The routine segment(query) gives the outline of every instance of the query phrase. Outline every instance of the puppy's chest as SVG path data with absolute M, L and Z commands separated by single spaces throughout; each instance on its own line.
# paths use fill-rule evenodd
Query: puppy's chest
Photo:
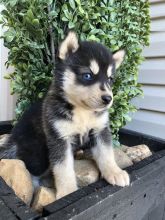
M 108 114 L 109 113 L 105 112 L 99 116 L 92 112 L 82 109 L 76 109 L 73 111 L 73 115 L 72 120 L 57 120 L 54 124 L 55 128 L 57 129 L 60 134 L 61 137 L 66 138 L 79 134 L 80 138 L 86 136 L 84 135 L 88 134 L 91 129 L 97 131 L 98 131 L 102 130 L 105 126 L 108 120 Z

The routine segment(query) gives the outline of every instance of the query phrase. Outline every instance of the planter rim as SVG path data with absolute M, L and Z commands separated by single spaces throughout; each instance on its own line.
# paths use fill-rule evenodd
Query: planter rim
M 89 219 L 88 214 L 93 220 L 92 216 L 96 215 L 98 220 L 99 208 L 101 215 L 109 213 L 110 216 L 114 212 L 114 216 L 110 219 L 115 219 L 116 214 L 112 208 L 113 206 L 117 207 L 118 203 L 120 204 L 120 200 L 123 201 L 126 207 L 131 206 L 132 207 L 130 200 L 134 198 L 133 190 L 140 193 L 142 188 L 143 189 L 142 193 L 144 197 L 142 201 L 143 204 L 145 196 L 148 192 L 149 188 L 153 192 L 153 186 L 159 185 L 159 190 L 161 190 L 161 195 L 165 195 L 165 189 L 164 184 L 162 187 L 162 182 L 164 183 L 165 179 L 165 175 L 162 173 L 165 168 L 165 140 L 164 140 L 147 135 L 137 132 L 132 131 L 125 129 L 121 129 L 119 133 L 122 144 L 127 144 L 129 141 L 131 146 L 134 142 L 141 144 L 148 144 L 154 149 L 158 148 L 153 155 L 137 163 L 130 167 L 126 168 L 131 177 L 131 186 L 124 188 L 109 185 L 105 180 L 101 180 L 88 186 L 84 187 L 73 193 L 55 202 L 44 207 L 42 216 L 38 215 L 30 209 L 16 196 L 11 188 L 6 185 L 4 181 L 0 177 L 0 204 L 3 203 L 7 210 L 12 210 L 13 216 L 17 219 L 23 220 L 38 219 L 58 219 L 65 220 L 73 218 L 77 220 L 80 219 Z M 10 120 L 6 122 L 0 122 L 0 134 L 6 132 L 10 132 L 12 127 Z M 154 192 L 155 199 L 160 197 L 160 193 L 156 188 Z M 130 205 L 123 199 L 128 197 Z M 156 180 L 158 174 L 160 182 Z M 111 204 L 112 206 L 108 207 L 107 208 L 107 204 Z M 151 203 L 149 199 L 148 203 Z M 147 186 L 144 184 L 148 183 Z M 157 146 L 154 148 L 155 144 Z M 121 211 L 119 208 L 119 212 Z M 105 211 L 105 213 L 101 212 Z

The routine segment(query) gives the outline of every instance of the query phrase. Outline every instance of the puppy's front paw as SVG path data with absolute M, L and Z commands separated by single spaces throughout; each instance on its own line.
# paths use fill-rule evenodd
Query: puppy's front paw
M 109 171 L 109 174 L 103 177 L 109 182 L 109 183 L 113 185 L 117 185 L 123 187 L 130 185 L 130 179 L 128 173 L 125 171 L 120 169 L 114 170 L 116 169 Z

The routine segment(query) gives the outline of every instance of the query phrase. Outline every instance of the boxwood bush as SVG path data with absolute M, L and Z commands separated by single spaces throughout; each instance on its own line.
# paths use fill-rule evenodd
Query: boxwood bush
M 11 93 L 19 95 L 16 108 L 16 116 L 17 120 L 30 103 L 34 102 L 39 98 L 43 97 L 49 86 L 55 66 L 56 54 L 59 42 L 63 39 L 68 29 L 74 29 L 77 33 L 81 40 L 88 40 L 100 42 L 107 46 L 113 51 L 115 51 L 121 48 L 125 48 L 126 52 L 125 60 L 121 68 L 117 71 L 115 83 L 113 88 L 114 94 L 114 104 L 110 111 L 111 126 L 114 138 L 117 144 L 118 136 L 118 130 L 126 124 L 130 119 L 128 115 L 129 112 L 135 111 L 135 107 L 131 104 L 131 100 L 142 93 L 139 84 L 137 83 L 138 67 L 142 60 L 142 48 L 148 44 L 149 26 L 149 2 L 145 0 L 134 1 L 134 0 L 77 0 L 0 0 L 5 5 L 5 9 L 1 12 L 1 24 L 7 28 L 3 36 L 4 40 L 4 44 L 9 50 L 8 60 L 6 63 L 7 66 L 14 66 L 14 71 L 5 77 L 11 80 Z

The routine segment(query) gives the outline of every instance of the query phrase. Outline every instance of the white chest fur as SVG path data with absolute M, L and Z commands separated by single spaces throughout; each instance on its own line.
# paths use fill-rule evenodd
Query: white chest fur
M 88 133 L 90 129 L 100 130 L 104 128 L 108 120 L 108 112 L 105 112 L 99 116 L 94 113 L 94 112 L 80 108 L 76 108 L 73 113 L 73 116 L 72 121 L 64 120 L 58 120 L 54 122 L 54 126 L 56 130 L 57 129 L 61 136 L 62 137 L 67 139 L 68 138 L 76 134 L 80 134 L 80 136 L 82 136 L 87 133 Z

